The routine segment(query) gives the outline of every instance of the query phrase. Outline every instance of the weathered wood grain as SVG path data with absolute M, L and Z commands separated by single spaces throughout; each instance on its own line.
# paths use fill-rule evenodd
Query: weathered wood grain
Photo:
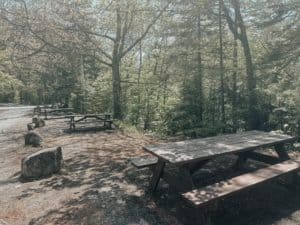
M 141 168 L 152 166 L 156 164 L 157 164 L 158 160 L 158 158 L 154 156 L 146 156 L 142 157 L 132 158 L 131 161 L 132 165 L 140 169 Z
M 159 182 L 164 170 L 165 164 L 165 162 L 160 159 L 159 159 L 156 165 L 155 166 L 152 177 L 151 176 L 150 186 L 150 190 L 153 194 L 157 188 Z
M 300 163 L 299 159 L 297 160 L 289 160 L 261 169 L 257 170 L 254 172 L 245 174 L 211 185 L 198 189 L 193 190 L 182 194 L 183 198 L 196 207 L 202 206 L 208 203 L 217 199 L 222 198 L 229 195 L 264 182 L 275 178 L 279 176 L 293 172 L 300 169 Z
M 145 150 L 167 162 L 178 164 L 184 164 L 189 163 L 193 161 L 197 161 L 214 157 L 224 154 L 253 150 L 258 148 L 263 147 L 286 143 L 287 142 L 292 142 L 296 138 L 286 135 L 273 133 L 269 133 L 260 131 L 250 131 L 237 134 L 231 134 L 199 139 L 168 143 L 158 145 L 148 146 L 144 147 L 144 151 Z

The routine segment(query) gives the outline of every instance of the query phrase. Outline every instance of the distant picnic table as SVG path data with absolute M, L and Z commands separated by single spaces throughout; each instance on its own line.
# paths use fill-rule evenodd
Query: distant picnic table
M 75 131 L 78 124 L 86 125 L 89 124 L 93 127 L 95 127 L 96 123 L 102 123 L 102 127 L 106 128 L 111 129 L 112 121 L 111 114 L 86 114 L 82 115 L 69 115 L 64 117 L 69 119 L 69 127 L 71 131 Z
M 73 113 L 74 109 L 72 108 L 44 108 L 43 110 L 42 108 L 41 114 L 44 115 L 44 119 L 49 119 L 49 117 L 49 116 L 53 116 L 55 117 L 50 117 L 51 118 L 63 118 L 63 116 L 68 115 Z
M 44 119 L 63 119 L 64 117 L 64 116 L 73 114 L 74 108 L 70 108 L 56 107 L 52 105 L 41 105 L 43 106 L 38 106 L 34 108 L 34 113 L 39 115 L 44 116 Z
M 144 147 L 144 150 L 154 156 L 147 159 L 138 159 L 132 163 L 139 168 L 147 166 L 151 167 L 153 174 L 150 183 L 150 189 L 153 193 L 157 188 L 160 178 L 164 180 L 173 188 L 181 193 L 183 198 L 196 207 L 203 205 L 220 198 L 224 197 L 240 190 L 255 186 L 255 185 L 282 175 L 298 171 L 300 167 L 300 161 L 291 160 L 284 147 L 284 144 L 293 142 L 295 138 L 288 135 L 258 131 L 250 131 L 234 134 L 223 135 L 212 137 L 189 140 L 153 145 Z M 193 174 L 211 160 L 219 156 L 233 154 L 238 156 L 235 166 L 236 169 L 242 168 L 247 159 L 251 159 L 271 165 L 251 173 L 243 174 L 237 177 L 204 187 L 197 188 L 194 181 Z M 255 150 L 264 148 L 266 147 L 272 147 L 276 156 L 257 152 Z M 170 173 L 173 167 L 176 169 L 176 173 Z

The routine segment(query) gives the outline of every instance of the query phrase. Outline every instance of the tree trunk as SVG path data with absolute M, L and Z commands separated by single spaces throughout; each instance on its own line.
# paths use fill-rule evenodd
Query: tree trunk
M 223 9 L 231 32 L 236 34 L 237 38 L 240 40 L 243 47 L 246 65 L 247 83 L 247 107 L 248 115 L 246 115 L 247 128 L 248 130 L 257 129 L 259 125 L 259 117 L 257 109 L 257 105 L 256 86 L 256 80 L 253 66 L 251 53 L 248 40 L 246 29 L 240 10 L 240 0 L 232 0 L 232 4 L 234 7 L 235 14 L 236 20 L 236 24 L 232 19 L 227 8 L 226 7 L 223 0 L 220 0 L 223 6 Z M 239 27 L 240 32 L 237 32 Z
M 113 86 L 113 118 L 118 119 L 122 119 L 123 117 L 121 99 L 121 86 L 120 69 L 119 60 L 114 60 L 114 61 L 112 65 Z
M 238 62 L 238 52 L 237 33 L 237 18 L 235 18 L 235 23 L 234 30 L 233 34 L 234 34 L 233 55 L 233 65 L 234 73 L 233 71 L 233 75 L 232 97 L 232 116 L 233 126 L 233 130 L 235 133 L 238 127 L 237 120 L 237 108 L 238 110 L 237 103 L 237 80 Z
M 199 120 L 202 124 L 203 118 L 203 75 L 202 63 L 201 48 L 201 25 L 200 16 L 198 16 L 198 38 L 199 44 L 198 42 L 197 60 L 197 79 L 196 79 L 198 87 L 198 114 Z
M 221 121 L 223 125 L 223 131 L 224 133 L 225 119 L 225 108 L 224 85 L 224 74 L 223 55 L 223 40 L 222 21 L 222 5 L 221 0 L 219 2 L 219 41 L 220 49 L 219 53 L 220 61 L 220 69 L 219 67 L 220 73 L 220 94 L 221 100 L 220 98 L 221 106 Z
M 121 98 L 121 83 L 120 68 L 121 58 L 120 53 L 121 35 L 121 31 L 122 21 L 120 12 L 120 8 L 117 8 L 117 15 L 116 38 L 114 42 L 114 45 L 112 57 L 112 79 L 113 85 L 112 83 L 113 89 L 113 117 L 116 119 L 122 119 L 123 117 L 122 107 Z
M 247 91 L 248 89 L 247 98 L 248 113 L 247 124 L 247 128 L 250 130 L 258 128 L 259 124 L 259 119 L 257 110 L 257 106 L 256 85 L 256 80 L 255 78 L 253 66 L 251 53 L 248 40 L 246 29 L 240 10 L 240 4 L 239 0 L 234 0 L 235 14 L 237 18 L 238 27 L 240 28 L 240 40 L 243 47 L 246 64 L 247 84 Z

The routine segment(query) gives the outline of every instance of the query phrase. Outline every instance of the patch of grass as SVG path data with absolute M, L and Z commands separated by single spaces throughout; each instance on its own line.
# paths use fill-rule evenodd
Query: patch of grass
M 126 135 L 134 136 L 136 137 L 140 137 L 144 136 L 144 132 L 140 130 L 135 126 L 129 123 L 129 122 L 117 120 L 118 121 L 114 121 L 114 125 L 122 132 Z

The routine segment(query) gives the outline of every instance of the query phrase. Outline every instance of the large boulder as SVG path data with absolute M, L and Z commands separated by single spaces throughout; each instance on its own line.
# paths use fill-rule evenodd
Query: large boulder
M 29 131 L 25 136 L 24 139 L 25 137 L 25 145 L 32 145 L 33 147 L 37 147 L 41 145 L 42 139 L 42 138 L 38 133 L 33 131 Z
M 35 125 L 35 128 L 41 127 L 45 126 L 45 121 L 41 118 L 37 116 L 36 116 L 32 118 L 32 123 L 36 124 Z
M 58 148 L 52 148 L 41 150 L 37 152 L 22 159 L 21 171 L 21 175 L 23 179 L 36 179 L 49 176 L 60 171 L 61 168 L 63 163 L 62 148 L 60 147 L 56 147 Z

